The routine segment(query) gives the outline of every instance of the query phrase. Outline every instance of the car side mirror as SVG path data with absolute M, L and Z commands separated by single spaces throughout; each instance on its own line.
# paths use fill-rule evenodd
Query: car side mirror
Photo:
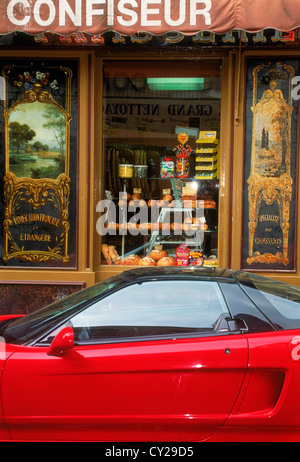
M 60 357 L 66 355 L 70 349 L 72 349 L 74 345 L 74 333 L 72 328 L 70 327 L 65 327 L 56 335 L 51 344 L 47 353 L 48 355 L 53 356 L 58 356 Z

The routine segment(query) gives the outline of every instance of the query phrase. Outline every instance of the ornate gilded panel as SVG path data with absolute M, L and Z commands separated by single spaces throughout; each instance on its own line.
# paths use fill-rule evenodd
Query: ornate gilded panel
M 76 217 L 70 214 L 70 208 L 74 211 L 76 198 L 74 192 L 75 178 L 76 171 L 73 166 L 70 174 L 70 155 L 76 164 L 76 148 L 74 151 L 74 141 L 71 150 L 71 126 L 73 115 L 72 81 L 74 77 L 72 66 L 58 65 L 51 62 L 36 62 L 28 64 L 8 64 L 2 67 L 2 79 L 4 86 L 3 116 L 4 120 L 4 149 L 3 200 L 4 204 L 3 231 L 3 264 L 27 266 L 74 266 L 76 242 L 70 242 L 70 229 L 72 233 L 72 241 L 76 236 Z
M 295 270 L 295 207 L 296 173 L 297 103 L 292 98 L 292 81 L 295 74 L 298 70 L 298 63 L 285 61 L 248 62 L 247 84 L 247 91 L 246 142 L 244 212 L 243 267 L 247 269 L 272 270 Z

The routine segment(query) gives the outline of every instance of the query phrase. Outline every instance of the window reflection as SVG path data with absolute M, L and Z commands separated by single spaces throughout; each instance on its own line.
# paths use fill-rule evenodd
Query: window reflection
M 227 308 L 217 284 L 212 282 L 172 281 L 164 281 L 160 282 L 146 282 L 142 284 L 135 284 L 125 288 L 103 299 L 71 319 L 71 324 L 79 340 L 83 339 L 82 334 L 86 338 L 100 341 L 108 337 L 112 339 L 119 337 L 185 333 L 205 331 L 212 331 L 218 318 L 225 313 L 229 315 Z M 124 328 L 131 327 L 132 331 Z

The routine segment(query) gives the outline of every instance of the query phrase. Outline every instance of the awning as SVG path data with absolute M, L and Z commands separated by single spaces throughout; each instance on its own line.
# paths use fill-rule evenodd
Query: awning
M 111 31 L 117 32 L 123 35 L 131 35 L 140 32 L 146 32 L 157 35 L 173 32 L 178 32 L 188 35 L 195 34 L 200 31 L 211 31 L 219 34 L 223 34 L 231 30 L 244 30 L 248 32 L 256 32 L 269 28 L 281 31 L 290 31 L 300 26 L 300 9 L 299 0 L 152 0 L 0 0 L 0 34 L 5 34 L 16 31 L 37 34 L 43 32 L 51 32 L 63 35 L 67 35 L 78 32 L 83 32 L 96 35 Z

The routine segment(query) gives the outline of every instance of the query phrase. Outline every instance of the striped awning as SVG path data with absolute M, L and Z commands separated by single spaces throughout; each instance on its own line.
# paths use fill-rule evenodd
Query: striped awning
M 300 0 L 149 0 L 0 0 L 0 34 L 5 34 L 17 31 L 25 32 L 31 34 L 38 34 L 42 32 L 51 32 L 63 35 L 81 32 L 92 34 L 102 34 L 108 31 L 113 31 L 125 35 L 130 35 L 145 32 L 157 35 L 173 32 L 178 32 L 188 35 L 195 34 L 200 31 L 211 31 L 219 34 L 223 34 L 231 30 L 242 30 L 250 32 L 256 32 L 266 29 L 276 29 L 280 31 L 290 31 L 300 27 Z

